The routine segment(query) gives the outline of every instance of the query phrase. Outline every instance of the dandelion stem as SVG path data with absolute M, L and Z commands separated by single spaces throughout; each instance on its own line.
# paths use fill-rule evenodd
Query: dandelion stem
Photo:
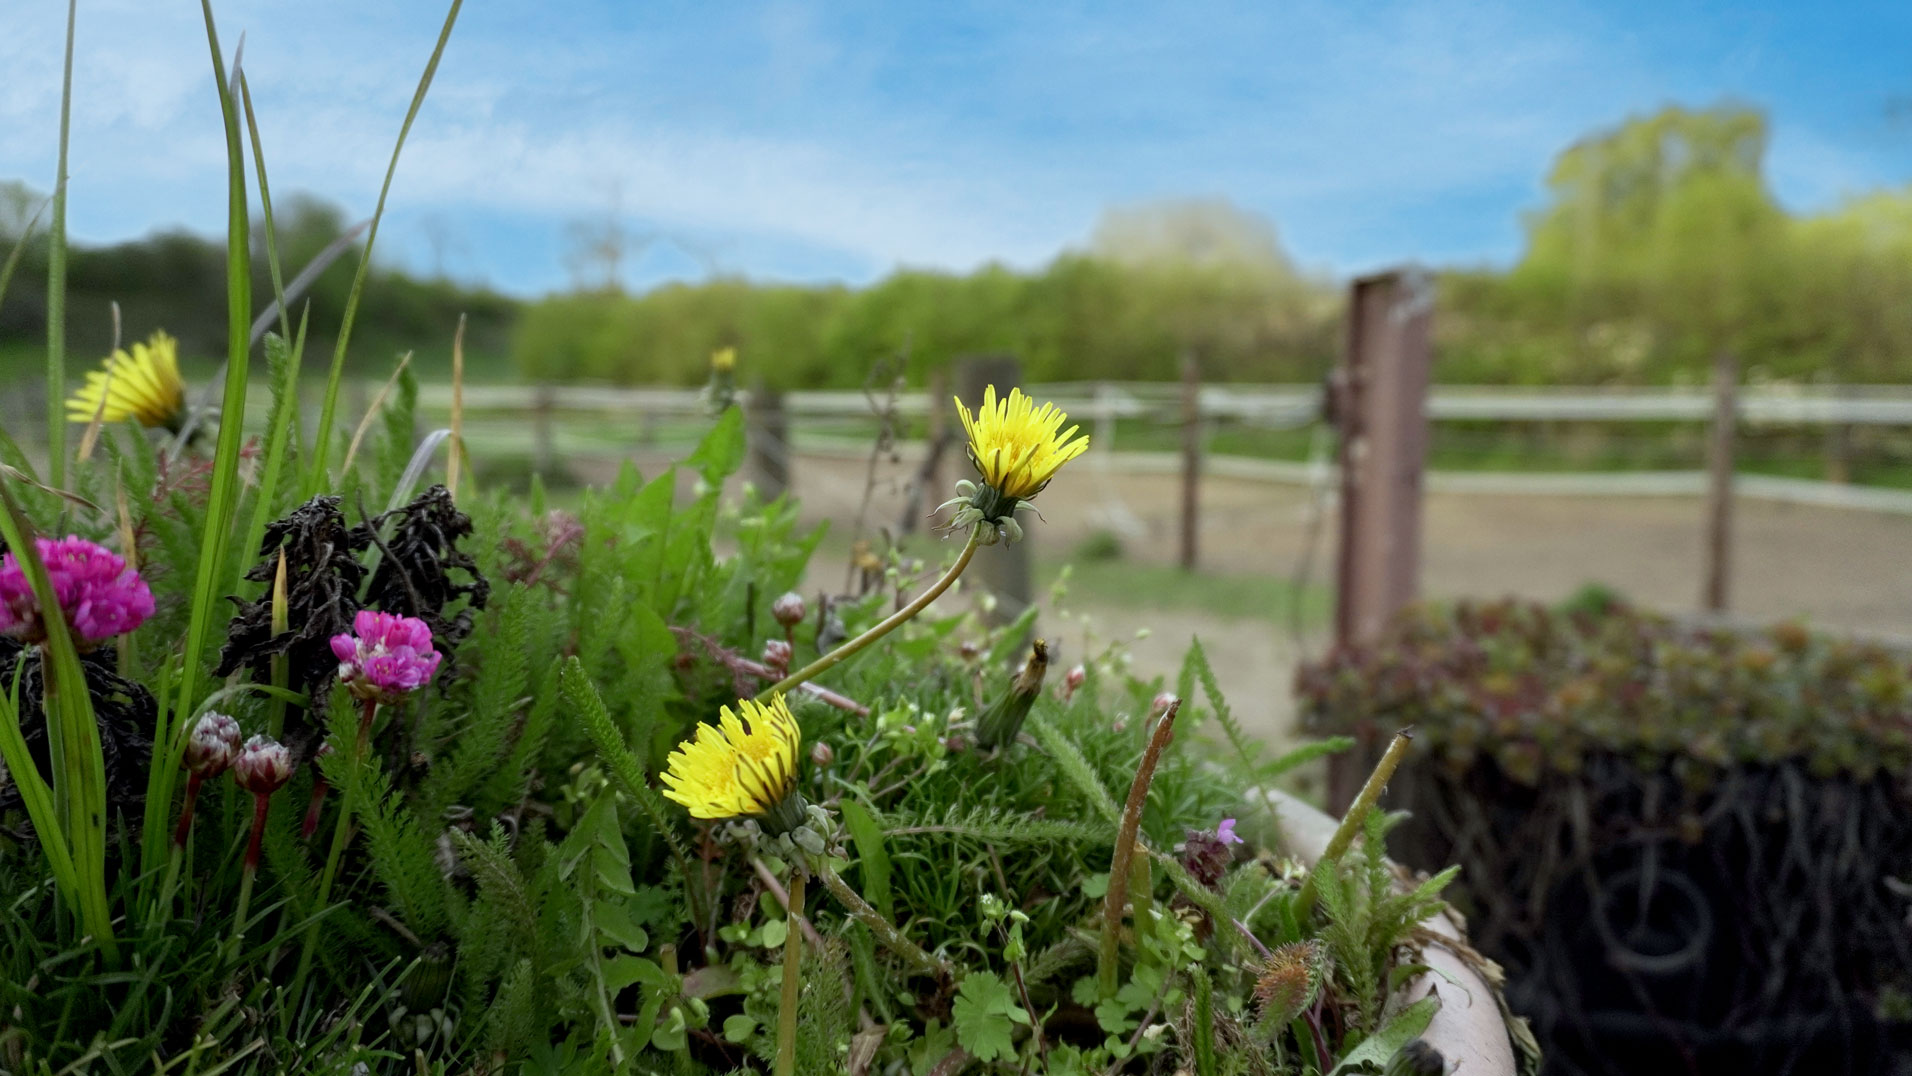
M 776 694 L 785 693 L 827 671 L 867 647 L 917 615 L 952 585 L 967 567 L 979 545 L 985 523 L 980 523 L 972 527 L 967 543 L 956 561 L 946 573 L 921 594 L 887 618 L 756 695 L 757 701 L 767 701 Z
M 1318 861 L 1323 862 L 1337 861 L 1348 850 L 1357 834 L 1361 832 L 1368 815 L 1376 805 L 1387 784 L 1403 759 L 1412 741 L 1412 729 L 1403 729 L 1395 734 L 1387 750 L 1348 809 Z M 1297 893 L 1293 908 L 1296 921 L 1305 921 L 1312 911 L 1316 898 L 1314 879 L 1311 873 Z
M 909 939 L 856 892 L 832 869 L 824 863 L 817 871 L 829 892 L 842 904 L 852 917 L 869 929 L 879 942 L 910 963 L 918 972 L 947 980 L 953 978 L 954 970 L 949 963 L 931 954 Z
M 775 1076 L 794 1076 L 799 992 L 803 932 L 792 922 L 786 932 L 778 1019 L 777 1048 Z M 792 871 L 789 891 L 788 920 L 799 920 L 802 914 L 805 895 L 805 872 L 799 864 Z

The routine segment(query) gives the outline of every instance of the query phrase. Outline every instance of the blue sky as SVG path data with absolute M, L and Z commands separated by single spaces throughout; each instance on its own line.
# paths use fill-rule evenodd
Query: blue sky
M 993 260 L 1030 268 L 1085 240 L 1103 207 L 1174 196 L 1222 196 L 1272 219 L 1291 254 L 1308 267 L 1344 274 L 1391 262 L 1506 263 L 1521 249 L 1520 212 L 1537 204 L 1551 157 L 1585 132 L 1661 105 L 1736 98 L 1767 107 L 1772 117 L 1771 184 L 1787 206 L 1812 211 L 1864 190 L 1912 183 L 1912 3 L 1143 3 L 699 4 L 470 0 L 396 178 L 380 247 L 386 259 L 530 295 L 568 285 L 566 225 L 616 216 L 629 234 L 650 240 L 624 275 L 628 285 L 720 272 L 772 279 L 869 281 L 902 264 L 962 270 Z M 177 225 L 213 234 L 224 225 L 223 142 L 198 7 L 183 0 L 81 0 L 76 57 L 70 231 L 84 241 L 110 241 Z M 246 34 L 245 54 L 275 192 L 307 190 L 368 215 L 399 123 L 444 13 L 424 0 L 216 1 L 226 48 Z M 50 0 L 0 0 L 0 173 L 47 190 L 53 177 L 63 6 Z

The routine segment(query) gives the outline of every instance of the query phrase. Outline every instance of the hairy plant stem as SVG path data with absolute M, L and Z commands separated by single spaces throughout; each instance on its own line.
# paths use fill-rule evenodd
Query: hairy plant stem
M 908 938 L 866 901 L 826 864 L 819 863 L 816 870 L 828 890 L 845 908 L 854 919 L 866 926 L 880 943 L 910 963 L 918 972 L 948 980 L 954 977 L 954 966 L 928 952 Z
M 778 1014 L 777 1048 L 775 1076 L 794 1076 L 803 931 L 792 921 L 786 932 L 783 960 L 781 992 Z M 802 914 L 805 896 L 805 871 L 801 865 L 793 865 L 788 894 L 788 920 L 799 920 Z
M 1112 997 L 1118 989 L 1119 929 L 1130 888 L 1132 858 L 1139 843 L 1137 835 L 1150 784 L 1163 751 L 1172 738 L 1174 721 L 1181 707 L 1181 699 L 1171 699 L 1155 726 L 1133 781 L 1118 829 L 1106 893 L 1097 969 L 1097 983 L 1102 997 Z M 1144 898 L 1138 897 L 1136 915 L 1138 932 L 1142 926 L 1142 917 L 1147 908 Z
M 759 701 L 768 701 L 772 696 L 786 692 L 813 679 L 856 654 L 920 613 L 955 582 L 971 561 L 980 543 L 985 524 L 979 523 L 972 527 L 969 537 L 959 557 L 947 572 L 920 595 L 882 621 L 809 664 L 760 692 L 755 698 Z
M 1412 740 L 1412 728 L 1401 730 L 1395 734 L 1388 748 L 1339 824 L 1318 862 L 1338 861 L 1364 827 L 1366 818 L 1376 805 L 1388 782 L 1404 758 Z M 1296 920 L 1304 922 L 1312 911 L 1317 897 L 1314 876 L 1310 874 L 1297 893 L 1293 907 Z

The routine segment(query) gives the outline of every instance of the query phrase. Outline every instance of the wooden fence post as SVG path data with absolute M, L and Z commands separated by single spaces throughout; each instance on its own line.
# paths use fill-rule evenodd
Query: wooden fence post
M 554 389 L 548 384 L 538 384 L 534 390 L 532 422 L 533 448 L 533 473 L 542 478 L 550 477 L 554 459 L 553 430 Z
M 927 401 L 925 443 L 925 454 L 908 489 L 897 531 L 898 535 L 911 535 L 926 524 L 928 515 L 940 504 L 954 494 L 947 459 L 955 442 L 952 421 L 952 396 L 948 369 L 939 367 L 930 371 L 927 380 Z M 968 471 L 962 462 L 958 467 Z
M 1428 441 L 1426 403 L 1431 365 L 1432 284 L 1421 272 L 1403 269 L 1358 279 L 1350 287 L 1345 357 L 1332 388 L 1331 413 L 1339 432 L 1338 460 L 1341 472 L 1340 527 L 1337 546 L 1335 645 L 1359 646 L 1376 638 L 1393 615 L 1418 595 L 1423 483 Z M 1328 804 L 1334 814 L 1345 810 L 1363 782 L 1379 745 L 1363 744 L 1360 750 L 1334 757 L 1329 766 Z
M 1709 433 L 1708 454 L 1709 475 L 1706 504 L 1702 607 L 1708 612 L 1722 613 L 1729 607 L 1731 584 L 1731 538 L 1733 507 L 1734 454 L 1737 412 L 1738 364 L 1735 354 L 1723 351 L 1717 355 L 1714 366 L 1714 412 Z
M 1180 567 L 1187 572 L 1197 568 L 1200 519 L 1201 456 L 1203 428 L 1200 407 L 1200 380 L 1199 365 L 1192 351 L 1184 351 L 1181 359 L 1182 393 L 1181 419 L 1183 436 L 1182 453 L 1180 541 Z
M 967 575 L 974 578 L 980 589 L 996 596 L 999 603 L 988 619 L 995 623 L 1004 623 L 1014 619 L 1031 602 L 1033 593 L 1029 548 L 1036 527 L 1025 527 L 1025 540 L 1014 544 L 999 544 L 979 551 Z M 980 406 L 985 388 L 994 385 L 999 399 L 1020 383 L 1020 363 L 1014 356 L 973 356 L 959 360 L 958 389 L 961 400 L 973 410 Z
M 788 416 L 782 391 L 767 387 L 760 379 L 747 397 L 747 442 L 750 465 L 747 472 L 765 503 L 784 495 L 789 488 L 790 456 L 788 433 Z

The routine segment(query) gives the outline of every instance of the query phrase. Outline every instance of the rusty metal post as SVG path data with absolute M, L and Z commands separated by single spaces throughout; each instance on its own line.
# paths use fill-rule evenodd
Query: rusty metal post
M 965 582 L 983 592 L 995 595 L 998 603 L 989 618 L 994 623 L 1005 623 L 1015 618 L 1032 600 L 1033 590 L 1029 548 L 1037 526 L 1024 526 L 1025 540 L 1012 545 L 1000 544 L 980 550 L 965 577 Z M 1020 383 L 1020 363 L 1014 356 L 971 356 L 958 361 L 958 396 L 973 410 L 979 407 L 986 387 L 994 385 L 999 399 Z
M 1702 606 L 1705 611 L 1715 613 L 1725 612 L 1730 604 L 1735 434 L 1737 417 L 1738 363 L 1735 355 L 1722 351 L 1716 358 L 1714 366 L 1714 410 L 1708 442 L 1708 483 L 1706 503 Z
M 1426 404 L 1431 369 L 1432 283 L 1421 271 L 1399 270 L 1356 279 L 1350 289 L 1345 356 L 1333 386 L 1332 412 L 1339 431 L 1338 461 L 1341 473 L 1340 526 L 1337 549 L 1335 623 L 1336 646 L 1356 646 L 1375 640 L 1393 615 L 1418 596 L 1424 471 L 1429 437 Z M 1363 745 L 1363 750 L 1336 757 L 1329 766 L 1329 809 L 1338 814 L 1354 799 L 1378 745 Z
M 790 476 L 790 458 L 788 416 L 782 391 L 767 387 L 760 379 L 748 395 L 747 451 L 750 464 L 747 472 L 764 502 L 774 501 L 788 492 Z
M 1184 351 L 1181 360 L 1182 392 L 1181 420 L 1183 437 L 1182 452 L 1180 539 L 1180 567 L 1186 571 L 1194 571 L 1198 563 L 1202 437 L 1203 432 L 1200 405 L 1200 380 L 1199 365 L 1192 351 Z

